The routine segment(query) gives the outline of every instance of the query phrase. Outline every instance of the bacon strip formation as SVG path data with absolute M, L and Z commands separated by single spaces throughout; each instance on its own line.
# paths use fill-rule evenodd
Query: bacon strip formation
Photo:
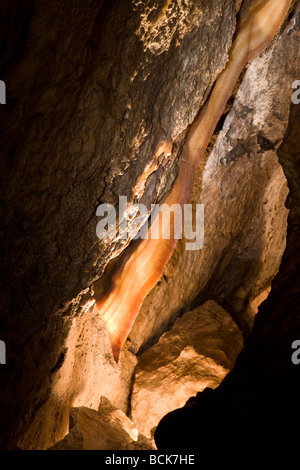
M 195 172 L 198 165 L 210 141 L 219 120 L 232 93 L 241 72 L 248 62 L 254 59 L 269 45 L 284 20 L 292 0 L 254 0 L 250 5 L 238 22 L 235 38 L 230 51 L 227 65 L 217 79 L 208 100 L 199 113 L 189 130 L 181 152 L 178 175 L 169 194 L 163 203 L 169 205 L 178 204 L 182 207 L 189 202 L 192 190 Z M 149 229 L 148 239 L 142 240 L 136 249 L 122 265 L 122 269 L 116 268 L 111 275 L 110 282 L 112 287 L 107 295 L 96 296 L 95 310 L 99 312 L 106 326 L 111 343 L 114 359 L 118 362 L 121 349 L 128 335 L 145 297 L 158 281 L 178 241 L 172 236 L 174 221 L 170 220 L 168 227 L 160 227 L 160 239 L 151 239 L 151 232 L 153 225 Z M 164 230 L 170 230 L 171 239 L 164 239 Z M 156 217 L 154 224 L 159 224 L 160 217 Z

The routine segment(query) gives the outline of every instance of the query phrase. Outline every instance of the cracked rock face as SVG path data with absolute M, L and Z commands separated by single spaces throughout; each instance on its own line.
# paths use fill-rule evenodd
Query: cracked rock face
M 7 83 L 8 104 L 0 109 L 1 130 L 0 161 L 2 179 L 0 211 L 1 215 L 1 339 L 5 341 L 9 352 L 8 366 L 1 370 L 3 384 L 1 404 L 3 421 L 7 423 L 3 438 L 4 446 L 25 448 L 47 448 L 61 437 L 74 396 L 80 401 L 78 389 L 72 381 L 64 384 L 67 390 L 60 390 L 55 379 L 49 380 L 53 370 L 58 371 L 65 361 L 79 370 L 79 355 L 71 356 L 72 347 L 66 351 L 69 336 L 80 337 L 81 323 L 72 319 L 86 314 L 91 304 L 91 284 L 100 277 L 107 263 L 121 253 L 130 239 L 106 245 L 96 237 L 96 207 L 103 202 L 117 204 L 119 195 L 127 196 L 130 202 L 155 203 L 170 187 L 176 175 L 177 152 L 186 132 L 208 94 L 213 83 L 225 64 L 234 32 L 240 1 L 216 0 L 209 2 L 155 1 L 137 2 L 87 0 L 84 10 L 78 1 L 24 2 L 4 0 L 1 5 L 3 24 L 14 25 L 1 31 L 4 53 L 0 65 L 1 79 Z M 58 402 L 59 409 L 56 427 L 62 430 L 49 434 L 45 414 L 55 415 Z M 172 143 L 174 150 L 164 166 L 157 158 L 159 149 Z M 103 369 L 99 368 L 93 381 L 100 383 Z M 88 397 L 80 404 L 90 406 Z M 148 177 L 149 164 L 154 170 Z M 111 351 L 104 349 L 104 357 Z M 100 320 L 96 328 L 102 328 Z
M 298 426 L 300 415 L 299 397 L 300 389 L 299 366 L 295 366 L 291 360 L 292 351 L 291 346 L 294 340 L 300 338 L 299 277 L 299 209 L 300 205 L 299 154 L 300 105 L 291 104 L 288 125 L 282 142 L 277 152 L 290 189 L 287 204 L 289 211 L 286 249 L 283 256 L 278 275 L 274 279 L 269 297 L 259 308 L 252 333 L 246 341 L 244 350 L 237 360 L 234 368 L 218 388 L 208 393 L 201 393 L 188 402 L 186 406 L 164 417 L 157 429 L 156 440 L 159 450 L 180 444 L 181 448 L 198 448 L 203 456 L 208 455 L 217 447 L 221 451 L 225 451 L 233 444 L 242 457 L 249 449 L 249 443 L 255 434 L 255 441 L 250 453 L 256 457 L 275 455 L 279 457 L 293 454 L 298 445 Z M 278 75 L 273 76 L 273 83 L 280 82 L 283 70 L 294 77 L 300 74 L 298 50 L 299 44 L 300 9 L 298 4 L 295 15 L 293 15 L 286 34 L 282 35 L 277 45 L 278 55 L 284 62 L 284 68 L 278 67 Z M 282 103 L 277 94 L 274 98 L 280 107 Z M 279 88 L 277 92 L 281 98 L 280 90 L 287 94 L 286 89 Z
M 286 243 L 286 237 L 288 210 L 285 206 L 288 190 L 286 178 L 278 159 L 277 150 L 282 142 L 287 125 L 291 98 L 291 88 L 295 75 L 294 59 L 298 43 L 289 36 L 292 20 L 283 31 L 281 37 L 273 42 L 266 52 L 250 64 L 242 79 L 234 100 L 221 129 L 214 137 L 214 144 L 207 153 L 205 161 L 199 168 L 193 192 L 193 201 L 204 204 L 204 246 L 200 251 L 190 252 L 184 249 L 184 240 L 179 242 L 161 280 L 147 296 L 130 335 L 133 344 L 132 350 L 137 351 L 153 341 L 167 325 L 190 306 L 197 306 L 208 298 L 214 298 L 229 311 L 246 335 L 250 334 L 257 309 L 257 301 L 266 297 L 274 277 L 278 271 Z M 163 312 L 157 318 L 157 311 Z
M 109 263 L 123 253 L 134 233 L 126 240 L 105 244 L 96 237 L 96 208 L 102 201 L 118 206 L 118 196 L 127 196 L 130 203 L 140 202 L 149 207 L 167 194 L 176 176 L 178 155 L 188 129 L 208 95 L 214 82 L 226 63 L 241 0 L 184 1 L 180 0 L 114 1 L 86 0 L 84 7 L 76 0 L 29 1 L 1 0 L 0 77 L 7 85 L 7 105 L 0 107 L 1 226 L 0 231 L 1 260 L 0 295 L 1 336 L 7 347 L 7 364 L 1 368 L 0 413 L 2 425 L 1 448 L 46 449 L 62 439 L 68 431 L 69 415 L 72 408 L 71 430 L 60 448 L 88 448 L 93 447 L 148 448 L 149 441 L 143 437 L 133 440 L 126 416 L 128 409 L 137 352 L 141 353 L 172 325 L 180 313 L 203 311 L 195 308 L 212 298 L 225 307 L 246 335 L 250 334 L 258 305 L 269 293 L 284 250 L 288 211 L 284 206 L 288 191 L 285 176 L 291 191 L 287 204 L 290 211 L 288 248 L 269 303 L 258 320 L 237 368 L 229 380 L 228 393 L 240 384 L 241 390 L 255 389 L 257 368 L 261 380 L 273 373 L 268 344 L 275 355 L 282 322 L 285 337 L 282 357 L 288 356 L 290 341 L 296 335 L 297 285 L 288 280 L 297 277 L 297 249 L 299 238 L 298 123 L 295 108 L 292 113 L 288 136 L 283 140 L 288 121 L 292 82 L 299 76 L 299 15 L 289 21 L 266 52 L 248 67 L 216 133 L 197 176 L 192 201 L 205 204 L 205 246 L 199 253 L 186 253 L 183 243 L 179 243 L 160 281 L 145 300 L 118 364 L 114 362 L 108 338 L 101 318 L 92 314 L 93 288 L 103 287 L 102 274 Z M 231 367 L 241 344 L 241 335 L 234 326 L 236 343 L 231 352 L 218 335 L 220 351 L 208 351 L 209 343 L 202 354 L 182 335 L 178 357 L 170 350 L 165 371 L 178 370 L 190 377 L 191 360 L 199 374 L 199 381 L 183 384 L 182 401 L 206 385 L 215 386 Z M 140 382 L 149 393 L 147 375 L 163 373 L 143 365 L 144 357 L 150 356 L 172 336 L 172 331 L 139 358 L 132 411 L 140 421 L 143 395 Z M 209 306 L 222 323 L 233 325 L 226 313 L 210 301 Z M 203 326 L 218 330 L 210 313 L 196 321 Z M 157 424 L 161 411 L 153 410 L 153 417 L 145 429 L 147 433 Z M 103 423 L 110 426 L 112 443 L 103 432 Z M 178 395 L 174 394 L 174 407 L 183 405 Z M 165 400 L 164 391 L 157 386 L 155 394 Z M 266 361 L 254 354 L 256 343 Z M 214 370 L 213 374 L 202 367 L 204 362 Z M 230 360 L 221 354 L 224 349 Z
M 205 304 L 177 319 L 171 330 L 163 334 L 157 343 L 141 355 L 137 364 L 131 402 L 131 410 L 132 418 L 139 430 L 144 434 L 150 436 L 152 429 L 167 412 L 184 405 L 188 398 L 207 387 L 215 388 L 222 380 L 233 366 L 236 358 L 243 346 L 242 334 L 228 313 L 213 301 L 207 301 Z
M 70 416 L 70 430 L 66 437 L 53 446 L 50 450 L 148 450 L 153 449 L 151 441 L 139 433 L 130 420 L 123 412 L 112 406 L 108 399 L 102 396 L 98 411 L 84 407 L 72 408 Z

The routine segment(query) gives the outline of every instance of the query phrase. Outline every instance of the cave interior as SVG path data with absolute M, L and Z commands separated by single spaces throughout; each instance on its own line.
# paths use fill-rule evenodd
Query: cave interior
M 300 1 L 290 0 L 85 0 L 84 5 L 77 0 L 2 0 L 0 7 L 0 153 L 1 193 L 0 364 L 0 449 L 5 450 L 192 450 L 208 456 L 217 451 L 256 455 L 294 452 L 298 445 L 297 429 L 300 417 L 300 220 Z M 169 219 L 153 215 L 154 209 L 176 205 Z M 188 205 L 191 209 L 190 230 L 186 229 Z

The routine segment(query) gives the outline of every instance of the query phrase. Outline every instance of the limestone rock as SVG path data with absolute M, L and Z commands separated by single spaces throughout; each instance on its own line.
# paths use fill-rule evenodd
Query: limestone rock
M 145 436 L 139 435 L 138 431 L 128 417 L 120 410 L 112 406 L 109 400 L 105 397 L 101 397 L 101 402 L 98 411 L 84 407 L 72 408 L 70 416 L 70 432 L 66 435 L 64 439 L 52 446 L 51 450 L 119 450 L 142 449 L 153 449 L 153 445 Z
M 249 442 L 253 443 L 250 453 L 253 458 L 261 460 L 262 458 L 283 461 L 290 455 L 296 458 L 299 441 L 300 408 L 299 404 L 300 388 L 300 380 L 299 365 L 293 365 L 291 358 L 293 341 L 300 338 L 300 312 L 299 301 L 300 271 L 299 267 L 300 253 L 300 171 L 299 131 L 300 125 L 300 105 L 291 104 L 288 127 L 283 140 L 278 150 L 279 159 L 287 178 L 290 191 L 287 203 L 289 209 L 287 239 L 287 244 L 278 273 L 273 282 L 270 294 L 265 302 L 260 306 L 254 322 L 254 328 L 245 345 L 243 352 L 239 357 L 232 371 L 219 387 L 201 399 L 201 394 L 189 405 L 165 417 L 157 429 L 157 437 L 156 442 L 160 450 L 170 446 L 190 449 L 194 448 L 201 453 L 202 458 L 210 458 L 215 449 L 228 453 L 228 449 L 233 448 L 235 455 L 239 449 L 243 460 L 249 453 Z M 300 35 L 300 2 L 298 2 L 297 9 L 279 43 L 282 56 L 287 55 L 283 65 L 273 77 L 273 83 L 280 83 L 282 75 L 289 73 L 290 81 L 285 87 L 279 87 L 274 99 L 279 108 L 283 103 L 282 93 L 291 95 L 290 88 L 294 77 L 300 77 L 299 47 Z M 218 406 L 211 407 L 212 402 L 219 402 Z M 279 60 L 274 62 L 275 69 L 279 64 Z
M 216 387 L 232 367 L 238 354 L 243 346 L 242 334 L 231 318 L 229 314 L 214 301 L 207 301 L 204 305 L 186 314 L 177 320 L 171 330 L 162 335 L 158 343 L 142 354 L 137 365 L 132 397 L 132 418 L 141 432 L 150 436 L 151 430 L 168 411 L 184 405 L 189 397 L 207 387 Z
M 288 211 L 285 205 L 288 189 L 284 173 L 278 159 L 277 150 L 283 139 L 287 127 L 292 91 L 291 85 L 295 79 L 298 56 L 298 42 L 289 33 L 295 22 L 291 19 L 290 23 L 264 53 L 249 65 L 242 79 L 235 97 L 221 129 L 215 136 L 203 163 L 199 168 L 194 187 L 193 202 L 204 204 L 204 247 L 197 251 L 185 251 L 185 240 L 180 240 L 160 281 L 152 290 L 144 301 L 138 317 L 130 333 L 133 351 L 139 351 L 160 336 L 162 330 L 191 304 L 193 308 L 210 298 L 214 298 L 230 312 L 240 327 L 248 335 L 252 329 L 254 315 L 257 310 L 252 308 L 254 299 L 270 288 L 272 280 L 278 271 L 286 243 L 287 219 Z
M 59 402 L 52 370 L 59 374 L 59 364 L 72 364 L 71 350 L 77 351 L 75 341 L 64 356 L 70 334 L 81 339 L 86 346 L 87 366 L 80 372 L 84 359 L 79 353 L 74 356 L 74 376 L 79 376 L 81 386 L 91 390 L 93 406 L 96 400 L 91 383 L 95 382 L 112 391 L 118 389 L 107 370 L 97 368 L 102 355 L 105 364 L 110 353 L 105 350 L 96 357 L 95 368 L 92 367 L 97 335 L 85 333 L 83 327 L 85 320 L 73 321 L 78 312 L 75 300 L 85 296 L 84 291 L 100 277 L 106 264 L 121 253 L 130 239 L 105 244 L 96 237 L 96 207 L 103 202 L 118 205 L 118 195 L 128 196 L 128 202 L 155 203 L 170 187 L 176 175 L 178 152 L 187 130 L 208 95 L 214 81 L 225 65 L 235 29 L 240 0 L 184 1 L 122 1 L 86 0 L 83 7 L 79 0 L 46 2 L 1 0 L 1 79 L 7 83 L 7 105 L 0 108 L 1 136 L 1 156 L 0 163 L 2 179 L 0 209 L 1 216 L 0 243 L 2 247 L 0 284 L 1 338 L 8 346 L 9 359 L 5 368 L 1 369 L 0 413 L 3 426 L 3 447 L 34 449 L 49 448 L 52 444 L 53 426 L 58 427 L 67 420 L 74 395 L 78 394 L 78 383 L 73 378 L 71 366 L 65 380 L 65 392 L 59 387 Z M 175 148 L 167 164 L 157 163 L 155 153 L 160 144 L 172 140 Z M 90 407 L 91 401 L 87 394 L 78 404 Z M 158 169 L 147 177 L 147 168 L 154 163 Z M 61 306 L 65 310 L 64 317 L 60 317 Z
M 132 378 L 137 360 L 135 356 L 127 350 L 123 350 L 118 364 L 114 361 L 110 342 L 103 322 L 99 315 L 86 311 L 83 315 L 72 319 L 61 317 L 55 319 L 62 331 L 67 331 L 66 341 L 62 341 L 60 354 L 56 360 L 54 354 L 48 355 L 54 359 L 48 378 L 53 395 L 37 409 L 35 418 L 28 427 L 29 440 L 34 437 L 35 448 L 46 448 L 63 438 L 68 431 L 69 416 L 71 407 L 85 407 L 98 409 L 101 396 L 106 396 L 114 406 L 124 412 L 128 409 Z M 45 342 L 50 350 L 52 344 L 51 339 L 46 336 Z M 23 446 L 29 447 L 29 441 L 24 437 Z M 46 393 L 44 389 L 40 387 L 40 394 Z M 31 350 L 27 350 L 30 359 Z
M 125 248 L 118 242 L 105 245 L 95 237 L 96 207 L 101 202 L 117 203 L 119 194 L 149 204 L 161 198 L 173 182 L 179 149 L 188 128 L 208 94 L 214 81 L 224 66 L 235 29 L 235 17 L 241 0 L 215 0 L 203 2 L 173 0 L 119 1 L 85 0 L 84 9 L 78 0 L 44 2 L 1 0 L 1 44 L 8 49 L 1 57 L 1 78 L 7 82 L 8 105 L 0 108 L 1 135 L 0 162 L 2 181 L 0 204 L 1 284 L 1 338 L 7 345 L 7 364 L 0 369 L 1 381 L 0 400 L 1 448 L 44 449 L 64 436 L 71 407 L 80 406 L 98 409 L 99 398 L 103 393 L 119 408 L 125 409 L 130 380 L 136 357 L 125 352 L 119 366 L 113 363 L 110 347 L 100 320 L 91 315 L 85 305 L 90 285 L 101 275 L 105 266 Z M 288 27 L 245 73 L 234 107 L 228 115 L 216 146 L 210 156 L 203 179 L 200 173 L 197 183 L 201 191 L 194 194 L 196 201 L 204 202 L 206 218 L 205 246 L 198 257 L 184 252 L 184 243 L 180 243 L 161 281 L 145 301 L 128 343 L 135 352 L 155 338 L 181 313 L 209 298 L 218 298 L 240 317 L 240 308 L 262 295 L 278 268 L 285 242 L 286 211 L 283 205 L 287 190 L 276 153 L 286 128 L 293 81 L 299 77 L 299 19 L 292 18 Z M 296 336 L 296 286 L 288 281 L 297 275 L 299 202 L 298 120 L 293 143 L 282 149 L 281 159 L 292 190 L 289 245 L 277 294 L 266 312 L 267 319 L 258 324 L 247 363 L 242 362 L 236 385 L 243 377 L 246 391 L 269 371 L 274 378 L 277 370 L 267 361 L 262 365 L 261 357 L 277 357 L 277 362 L 290 360 L 290 343 Z M 174 142 L 174 151 L 167 166 L 161 165 L 147 179 L 145 169 L 155 161 L 155 148 L 169 138 Z M 287 331 L 284 346 L 277 347 L 283 331 Z M 181 353 L 194 357 L 192 347 Z M 144 181 L 140 193 L 137 182 Z M 259 343 L 264 354 L 257 354 Z

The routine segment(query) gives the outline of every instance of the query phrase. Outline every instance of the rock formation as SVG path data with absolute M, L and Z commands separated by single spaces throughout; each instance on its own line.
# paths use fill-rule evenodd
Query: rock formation
M 0 128 L 1 215 L 0 340 L 5 343 L 6 363 L 0 365 L 1 386 L 0 391 L 1 449 L 47 449 L 53 446 L 93 447 L 104 422 L 111 424 L 111 442 L 101 444 L 102 448 L 151 446 L 147 439 L 133 441 L 127 417 L 136 412 L 130 398 L 137 390 L 144 357 L 150 356 L 171 333 L 172 324 L 180 325 L 186 315 L 212 299 L 228 312 L 247 340 L 234 368 L 216 390 L 203 390 L 201 379 L 190 394 L 196 395 L 183 410 L 163 419 L 156 432 L 157 447 L 167 448 L 166 432 L 179 449 L 191 444 L 198 449 L 204 430 L 214 440 L 236 429 L 249 437 L 265 408 L 270 424 L 260 427 L 260 438 L 276 420 L 271 411 L 276 407 L 279 417 L 286 415 L 284 426 L 288 429 L 297 415 L 298 369 L 290 360 L 292 342 L 299 338 L 299 225 L 297 217 L 299 210 L 299 105 L 290 106 L 294 80 L 300 79 L 298 1 L 292 1 L 289 12 L 270 46 L 243 71 L 225 109 L 195 177 L 191 202 L 204 204 L 204 247 L 196 252 L 185 251 L 185 241 L 180 239 L 156 286 L 146 295 L 116 364 L 102 316 L 94 308 L 95 300 L 110 293 L 112 275 L 136 250 L 133 227 L 125 240 L 120 232 L 109 244 L 96 237 L 97 207 L 106 202 L 118 208 L 119 196 L 127 196 L 130 211 L 134 203 L 144 203 L 150 213 L 151 204 L 160 203 L 170 194 L 178 175 L 180 156 L 198 114 L 211 95 L 214 85 L 226 66 L 236 33 L 237 19 L 261 3 L 256 0 L 169 1 L 161 0 L 85 0 L 84 9 L 78 0 L 62 1 L 2 0 L 0 11 L 0 79 L 6 84 L 6 103 L 0 106 Z M 218 378 L 233 366 L 235 354 L 218 374 Z M 191 347 L 184 354 L 186 367 L 194 353 Z M 275 425 L 279 439 L 288 448 L 288 440 Z M 223 347 L 219 344 L 209 357 L 215 360 Z M 86 426 L 90 419 L 95 433 L 89 435 Z M 238 334 L 233 349 L 237 353 L 241 340 Z M 186 424 L 187 434 L 181 434 L 181 418 Z M 188 387 L 181 376 L 183 390 Z M 129 214 L 120 215 L 128 221 Z
M 244 351 L 239 357 L 233 370 L 216 390 L 204 391 L 188 401 L 184 407 L 175 411 L 164 417 L 156 431 L 156 443 L 160 449 L 173 448 L 180 443 L 181 448 L 198 449 L 203 454 L 210 455 L 213 447 L 223 451 L 234 443 L 235 452 L 243 455 L 249 448 L 249 441 L 255 437 L 250 454 L 257 456 L 280 456 L 293 455 L 297 446 L 297 429 L 300 413 L 299 401 L 300 385 L 299 371 L 291 359 L 293 339 L 300 336 L 299 309 L 299 221 L 297 214 L 299 205 L 299 141 L 300 107 L 291 103 L 288 127 L 283 140 L 277 151 L 280 163 L 287 178 L 290 191 L 288 197 L 287 206 L 290 210 L 288 221 L 287 245 L 278 274 L 273 282 L 269 297 L 261 306 L 255 319 L 253 331 L 246 343 Z M 300 73 L 298 57 L 299 29 L 299 7 L 291 22 L 275 47 L 277 57 L 284 61 L 284 70 L 291 78 Z M 274 98 L 280 107 L 284 101 L 278 89 Z M 277 77 L 272 73 L 273 83 L 278 83 L 280 72 Z M 288 93 L 285 86 L 281 92 Z M 286 58 L 287 47 L 290 59 Z
M 227 312 L 220 307 L 216 302 L 207 301 L 204 305 L 192 311 L 177 319 L 171 330 L 163 334 L 157 343 L 140 356 L 135 372 L 135 377 L 131 401 L 131 416 L 139 431 L 146 435 L 151 436 L 151 431 L 167 412 L 184 405 L 188 398 L 207 387 L 215 388 L 232 368 L 236 358 L 243 346 L 242 334 Z
M 65 438 L 54 445 L 50 450 L 149 450 L 154 448 L 151 442 L 144 436 L 139 434 L 138 431 L 128 417 L 121 411 L 112 406 L 110 402 L 105 397 L 101 397 L 101 399 L 98 411 L 86 407 L 72 408 L 70 416 L 70 431 Z
M 7 84 L 7 104 L 1 107 L 1 173 L 3 181 L 1 200 L 1 243 L 3 248 L 1 262 L 1 338 L 7 345 L 7 365 L 2 369 L 1 416 L 6 425 L 2 436 L 3 446 L 26 448 L 46 448 L 63 437 L 74 396 L 80 405 L 89 406 L 91 401 L 87 397 L 81 402 L 78 386 L 64 384 L 62 390 L 56 378 L 50 381 L 51 371 L 58 371 L 66 360 L 75 365 L 72 350 L 66 350 L 67 337 L 80 335 L 80 319 L 91 308 L 93 283 L 100 278 L 106 265 L 123 251 L 130 240 L 117 240 L 107 246 L 96 237 L 96 208 L 102 202 L 118 203 L 118 195 L 127 195 L 130 202 L 137 199 L 136 187 L 149 164 L 156 163 L 155 152 L 160 143 L 171 136 L 175 148 L 179 148 L 188 126 L 192 122 L 217 76 L 225 65 L 236 22 L 235 17 L 241 2 L 217 1 L 201 5 L 191 1 L 183 10 L 177 1 L 160 17 L 163 3 L 113 2 L 87 1 L 83 10 L 77 0 L 66 3 L 58 0 L 54 2 L 2 2 L 1 14 L 4 23 L 11 26 L 3 29 L 2 43 L 5 51 L 1 65 L 1 79 Z M 160 167 L 145 183 L 138 199 L 146 204 L 154 203 L 168 192 L 176 175 L 175 151 L 168 164 Z M 95 368 L 93 381 L 103 381 L 102 369 Z M 95 317 L 97 330 L 103 328 L 102 322 Z M 222 41 L 214 32 L 222 30 Z M 112 353 L 103 349 L 104 357 Z M 80 379 L 84 382 L 86 378 L 83 372 Z M 53 416 L 52 422 L 43 418 Z

